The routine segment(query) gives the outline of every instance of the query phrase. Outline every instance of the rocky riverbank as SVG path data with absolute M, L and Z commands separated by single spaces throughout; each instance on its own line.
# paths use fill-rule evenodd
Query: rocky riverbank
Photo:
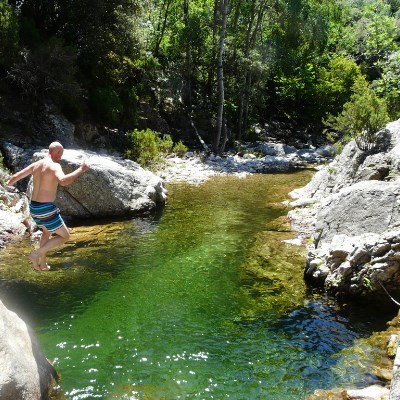
M 322 286 L 329 293 L 340 299 L 395 302 L 399 297 L 400 266 L 400 120 L 390 123 L 376 135 L 376 145 L 372 151 L 362 151 L 354 140 L 346 145 L 342 153 L 330 163 L 320 168 L 308 185 L 290 193 L 294 200 L 287 203 L 294 207 L 288 216 L 299 235 L 298 240 L 304 243 L 308 248 L 305 272 L 305 278 L 313 285 Z M 400 353 L 398 348 L 400 327 L 398 321 L 391 325 L 390 340 L 393 356 L 397 352 L 390 389 L 388 385 L 366 388 L 353 397 L 354 392 L 341 389 L 330 392 L 320 392 L 311 397 L 312 400 L 329 398 L 336 399 L 400 399 L 400 379 L 398 370 Z
M 394 294 L 399 293 L 400 269 L 400 120 L 388 124 L 385 129 L 377 133 L 377 145 L 373 152 L 367 152 L 359 149 L 355 140 L 346 145 L 342 153 L 333 161 L 319 170 L 308 185 L 292 192 L 291 196 L 296 199 L 289 204 L 295 208 L 288 214 L 296 229 L 302 229 L 301 238 L 311 237 L 308 246 L 307 265 L 304 277 L 314 284 L 322 286 L 330 293 L 338 297 L 351 297 L 372 299 L 386 294 L 384 288 Z
M 229 153 L 224 156 L 207 155 L 204 153 L 197 153 L 189 152 L 182 158 L 173 156 L 167 158 L 165 164 L 157 173 L 165 182 L 178 181 L 184 181 L 193 184 L 200 184 L 213 176 L 228 175 L 244 176 L 248 174 L 257 173 L 262 173 L 285 172 L 317 164 L 324 164 L 332 160 L 335 154 L 335 149 L 331 146 L 326 146 L 318 148 L 298 148 L 278 143 L 255 142 L 255 143 L 238 145 L 238 151 L 233 153 Z

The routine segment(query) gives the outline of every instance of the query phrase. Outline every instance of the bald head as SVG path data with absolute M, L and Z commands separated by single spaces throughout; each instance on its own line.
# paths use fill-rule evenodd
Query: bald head
M 60 142 L 54 141 L 56 142 L 52 142 L 49 146 L 49 154 L 51 157 L 53 161 L 58 161 L 61 159 L 64 149 Z

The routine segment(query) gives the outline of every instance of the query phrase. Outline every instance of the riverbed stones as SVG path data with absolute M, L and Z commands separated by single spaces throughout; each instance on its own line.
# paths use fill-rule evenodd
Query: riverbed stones
M 257 142 L 245 145 L 244 143 L 237 146 L 241 149 L 236 153 L 229 153 L 225 156 L 213 155 L 197 155 L 192 152 L 188 152 L 184 158 L 171 156 L 166 161 L 166 165 L 163 166 L 157 174 L 167 182 L 176 181 L 184 181 L 193 184 L 200 184 L 207 180 L 212 176 L 231 175 L 242 177 L 248 174 L 258 173 L 288 172 L 298 168 L 302 168 L 306 165 L 312 163 L 322 163 L 330 161 L 333 156 L 333 148 L 328 146 L 320 148 L 302 148 L 298 149 L 292 146 L 288 146 L 283 144 L 271 143 Z
M 315 391 L 315 393 L 307 398 L 307 400 L 369 400 L 389 400 L 389 390 L 387 387 L 378 385 L 374 385 L 361 389 L 357 389 L 353 390 L 347 389 L 319 390 Z
M 0 300 L 0 398 L 3 400 L 39 400 L 49 398 L 49 393 L 54 385 L 56 376 L 56 373 L 53 367 L 46 358 L 35 336 L 31 330 L 15 313 L 8 310 Z

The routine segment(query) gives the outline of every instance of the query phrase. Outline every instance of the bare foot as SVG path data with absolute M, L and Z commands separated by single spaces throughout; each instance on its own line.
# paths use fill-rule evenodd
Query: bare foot
M 40 270 L 44 271 L 48 271 L 52 268 L 46 263 L 46 265 L 42 266 L 41 264 L 40 269 Z
M 29 258 L 32 263 L 33 268 L 38 271 L 41 271 L 41 268 L 39 266 L 39 255 L 36 251 L 30 253 Z

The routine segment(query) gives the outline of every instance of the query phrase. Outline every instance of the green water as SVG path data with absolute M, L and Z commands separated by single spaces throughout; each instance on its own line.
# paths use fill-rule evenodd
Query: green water
M 74 228 L 71 242 L 49 258 L 52 272 L 36 273 L 30 269 L 26 260 L 31 247 L 29 237 L 0 256 L 0 297 L 8 307 L 16 311 L 35 328 L 48 358 L 54 361 L 61 378 L 61 388 L 66 399 L 272 399 L 303 399 L 317 388 L 363 385 L 372 376 L 366 375 L 378 350 L 363 348 L 364 358 L 345 352 L 360 338 L 370 335 L 373 330 L 384 329 L 385 316 L 373 317 L 339 306 L 323 296 L 310 292 L 303 282 L 304 249 L 281 242 L 292 237 L 282 218 L 288 211 L 280 204 L 290 190 L 307 182 L 311 172 L 304 171 L 294 174 L 256 175 L 245 178 L 216 178 L 200 186 L 174 185 L 169 187 L 169 203 L 159 215 L 119 222 L 105 222 Z

